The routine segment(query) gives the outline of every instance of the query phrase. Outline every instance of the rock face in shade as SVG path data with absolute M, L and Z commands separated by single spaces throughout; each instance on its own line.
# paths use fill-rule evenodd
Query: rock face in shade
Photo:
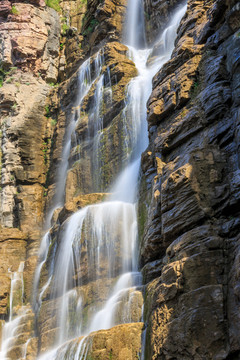
M 239 191 L 240 187 L 239 150 L 240 89 L 239 84 L 240 72 L 239 3 L 235 1 L 198 2 L 189 0 L 187 11 L 180 25 L 171 60 L 153 78 L 153 91 L 148 101 L 148 118 L 150 141 L 149 147 L 142 157 L 142 170 L 140 192 L 139 218 L 140 239 L 141 243 L 140 256 L 146 285 L 145 308 L 145 319 L 147 323 L 146 359 L 238 359 L 240 355 L 239 330 L 239 298 L 238 294 L 239 278 L 236 271 L 239 255 Z M 163 5 L 159 1 L 156 5 L 160 11 Z
M 164 31 L 166 24 L 168 24 L 177 7 L 183 3 L 176 0 L 164 1 L 166 0 L 144 0 L 145 13 L 145 17 L 146 35 L 147 39 L 150 43 L 156 40 L 159 34 Z

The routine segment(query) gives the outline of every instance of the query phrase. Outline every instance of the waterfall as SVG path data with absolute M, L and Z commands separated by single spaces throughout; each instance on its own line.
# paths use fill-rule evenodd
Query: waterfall
M 42 271 L 47 262 L 53 243 L 51 230 L 44 235 L 40 247 L 38 264 L 35 272 L 33 304 L 35 315 L 39 316 L 45 294 L 48 293 L 49 305 L 53 306 L 54 314 L 53 318 L 55 335 L 53 348 L 39 356 L 39 360 L 55 360 L 66 359 L 85 360 L 91 347 L 90 333 L 94 331 L 112 328 L 114 325 L 142 321 L 141 274 L 138 270 L 137 231 L 137 186 L 141 155 L 148 145 L 146 113 L 146 103 L 152 88 L 152 77 L 170 57 L 178 25 L 187 7 L 181 8 L 158 40 L 155 47 L 160 43 L 164 45 L 161 53 L 155 56 L 154 49 L 144 48 L 145 40 L 142 0 L 131 0 L 127 8 L 125 42 L 129 49 L 129 56 L 135 64 L 139 74 L 129 82 L 122 116 L 132 120 L 131 133 L 126 129 L 128 139 L 125 144 L 128 154 L 125 166 L 110 190 L 111 195 L 102 203 L 84 207 L 68 218 L 61 227 L 57 239 L 56 253 L 44 284 L 40 286 L 40 279 Z M 51 216 L 56 208 L 63 205 L 69 157 L 76 126 L 82 120 L 81 106 L 90 89 L 95 86 L 92 108 L 88 111 L 89 126 L 94 142 L 93 148 L 96 154 L 101 150 L 100 143 L 104 125 L 101 114 L 102 99 L 105 84 L 111 85 L 110 68 L 103 76 L 104 54 L 99 50 L 92 64 L 88 58 L 80 67 L 78 73 L 78 94 L 73 113 L 66 130 L 62 160 L 58 170 L 58 179 L 57 190 L 47 221 L 50 225 Z M 6 358 L 6 341 L 14 335 L 14 330 L 18 324 L 13 324 L 10 335 L 4 335 L 0 356 L 2 360 Z M 96 155 L 95 164 L 96 182 L 100 187 L 99 170 L 99 159 Z M 90 303 L 86 301 L 86 294 L 90 289 L 93 295 Z M 22 358 L 26 358 L 28 341 L 23 349 Z M 10 313 L 10 324 L 20 318 L 13 319 Z M 112 91 L 108 93 L 112 100 Z
M 7 359 L 7 353 L 10 347 L 15 340 L 16 330 L 20 325 L 22 320 L 26 314 L 26 309 L 23 305 L 23 299 L 24 289 L 23 278 L 24 262 L 21 262 L 17 271 L 12 273 L 10 271 L 11 277 L 11 283 L 9 305 L 9 322 L 4 325 L 3 329 L 0 354 L 0 359 L 3 360 Z
M 146 43 L 144 27 L 145 27 L 144 21 L 143 0 L 130 0 L 132 1 L 128 1 L 126 18 L 125 23 L 125 30 L 123 35 L 124 41 L 128 45 L 133 47 L 136 49 L 138 49 L 142 47 L 144 48 Z
M 76 123 L 80 116 L 79 111 L 80 105 L 83 99 L 88 92 L 92 84 L 95 79 L 91 79 L 90 58 L 82 64 L 78 72 L 77 81 L 78 84 L 77 97 L 75 104 L 73 104 L 73 110 L 67 125 L 64 144 L 60 164 L 58 168 L 57 175 L 57 181 L 55 193 L 53 200 L 53 204 L 47 214 L 45 227 L 48 228 L 50 225 L 51 219 L 53 214 L 56 209 L 64 205 L 65 189 L 68 166 L 68 159 L 70 154 L 72 137 L 75 131 Z M 97 74 L 99 73 L 102 65 L 99 61 L 97 55 L 96 66 L 96 70 Z

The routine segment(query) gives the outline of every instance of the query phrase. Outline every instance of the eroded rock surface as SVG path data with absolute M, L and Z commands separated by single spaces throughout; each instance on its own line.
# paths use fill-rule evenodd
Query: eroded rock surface
M 240 355 L 238 317 L 238 277 L 235 272 L 239 254 L 239 160 L 238 132 L 239 120 L 239 56 L 240 52 L 239 29 L 236 18 L 239 6 L 237 2 L 189 1 L 187 11 L 180 25 L 172 57 L 155 76 L 153 80 L 153 91 L 148 102 L 148 119 L 150 139 L 149 147 L 142 157 L 142 173 L 140 190 L 139 219 L 141 247 L 140 255 L 146 284 L 145 316 L 148 326 L 147 332 L 146 359 L 238 359 Z M 162 3 L 156 2 L 155 6 L 161 10 Z

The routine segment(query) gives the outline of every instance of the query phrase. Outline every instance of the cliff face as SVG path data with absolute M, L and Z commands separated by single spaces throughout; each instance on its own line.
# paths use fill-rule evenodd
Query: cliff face
M 144 321 L 146 334 L 145 359 L 238 359 L 240 355 L 239 332 L 239 224 L 240 174 L 239 170 L 240 76 L 240 6 L 236 1 L 189 0 L 186 13 L 180 24 L 172 57 L 153 78 L 153 90 L 148 102 L 149 147 L 142 155 L 138 210 L 140 261 L 145 285 Z M 101 201 L 113 180 L 125 164 L 131 145 L 131 115 L 125 111 L 125 97 L 128 83 L 137 73 L 134 63 L 129 59 L 127 47 L 120 43 L 126 9 L 126 0 L 56 1 L 53 9 L 40 0 L 14 1 L 3 0 L 0 5 L 0 81 L 1 143 L 0 312 L 2 324 L 9 318 L 9 309 L 11 277 L 24 260 L 24 306 L 28 308 L 22 326 L 25 330 L 12 346 L 8 355 L 12 359 L 19 359 L 29 338 L 25 358 L 34 360 L 38 351 L 46 351 L 54 342 L 57 329 L 56 314 L 59 299 L 50 300 L 49 290 L 44 294 L 42 307 L 36 323 L 30 306 L 39 245 L 43 231 L 44 216 L 54 202 L 54 191 L 59 188 L 58 173 L 69 124 L 81 111 L 81 121 L 76 123 L 75 138 L 71 140 L 64 204 L 55 211 L 52 220 L 52 241 L 47 260 L 42 270 L 40 284 L 45 284 L 50 275 L 51 262 L 60 243 L 59 235 L 70 215 L 86 205 Z M 138 359 L 142 323 L 138 323 L 142 297 L 140 292 L 136 294 L 138 306 L 132 316 L 133 323 L 97 333 L 92 342 L 91 359 Z M 146 37 L 150 43 L 164 30 L 179 2 L 145 0 Z M 100 289 L 98 304 L 105 301 L 107 281 L 104 275 L 98 285 L 93 278 L 83 284 L 85 315 L 92 311 L 90 305 L 97 285 Z M 89 57 L 89 74 L 92 81 L 80 110 L 78 102 L 80 81 L 77 69 Z M 96 114 L 90 110 L 94 107 L 98 112 L 103 130 L 101 140 L 96 147 Z M 149 61 L 160 52 L 163 44 L 156 43 Z M 90 267 L 83 255 L 84 266 L 81 277 L 85 279 Z M 95 92 L 100 88 L 102 92 L 101 105 L 95 103 Z M 20 302 L 14 306 L 14 314 L 21 314 Z M 103 263 L 103 274 L 107 272 Z
M 102 200 L 109 186 L 125 163 L 132 142 L 128 133 L 123 139 L 124 131 L 128 132 L 131 125 L 124 111 L 127 84 L 137 73 L 134 63 L 127 57 L 128 48 L 119 42 L 126 9 L 126 1 L 87 1 L 49 1 L 47 7 L 44 1 L 19 2 L 3 1 L 0 5 L 1 22 L 0 31 L 2 48 L 1 61 L 1 224 L 0 246 L 1 262 L 0 284 L 1 324 L 3 331 L 3 342 L 0 355 L 12 359 L 36 359 L 38 353 L 46 351 L 55 343 L 59 328 L 59 320 L 56 315 L 60 310 L 61 295 L 57 294 L 52 300 L 50 288 L 43 294 L 41 309 L 31 309 L 34 302 L 40 295 L 42 288 L 50 277 L 52 268 L 69 216 L 79 209 Z M 137 303 L 132 312 L 132 323 L 92 335 L 90 357 L 104 359 L 108 356 L 125 359 L 137 359 L 140 348 L 142 325 L 140 321 L 143 294 L 139 291 L 134 294 L 130 294 L 133 304 Z M 83 286 L 73 288 L 75 292 L 81 292 L 83 301 L 82 327 L 94 307 L 102 305 L 106 300 L 110 282 L 116 282 L 116 276 L 109 280 L 106 259 L 102 259 L 101 278 L 97 281 L 89 263 L 86 247 L 81 256 L 84 266 L 75 270 Z M 38 290 L 34 284 L 34 273 L 38 267 L 38 251 L 44 230 L 44 216 L 51 211 L 52 207 L 56 208 L 52 218 L 51 242 L 46 263 L 42 269 Z M 69 167 L 64 198 L 61 193 L 65 188 L 64 171 L 59 173 L 64 161 L 63 147 L 69 140 L 71 144 L 66 163 Z M 6 322 L 15 318 L 14 338 L 6 345 Z M 95 138 L 99 129 L 94 124 L 101 117 L 102 139 L 96 148 Z M 73 312 L 77 304 L 72 304 L 69 325 L 74 327 L 77 321 Z M 80 109 L 79 103 L 80 89 L 86 85 L 87 91 Z M 74 122 L 76 138 L 72 139 L 69 130 Z M 95 93 L 101 91 L 101 101 L 97 105 Z M 121 258 L 117 255 L 116 268 L 121 267 Z M 81 63 L 86 70 L 81 73 L 77 71 Z M 59 194 L 60 205 L 55 205 Z M 77 120 L 81 112 L 81 121 Z M 10 322 L 9 335 L 12 330 Z
M 46 8 L 44 1 L 27 3 L 2 1 L 0 5 L 0 11 L 1 21 L 0 26 L 1 50 L 1 87 L 0 91 L 1 105 L 1 199 L 1 248 L 1 318 L 6 318 L 9 300 L 10 282 L 9 271 L 17 271 L 20 262 L 28 258 L 26 266 L 26 292 L 29 296 L 36 257 L 36 252 L 42 226 L 44 200 L 43 200 L 45 181 L 46 181 L 45 140 L 49 125 L 44 113 L 46 99 L 50 92 L 51 86 L 46 82 L 53 82 L 57 80 L 59 58 L 58 54 L 60 25 L 58 16 L 53 9 Z
M 240 94 L 239 81 L 240 71 L 239 4 L 235 2 L 209 1 L 188 1 L 187 11 L 181 23 L 171 60 L 155 75 L 153 82 L 153 91 L 148 102 L 148 119 L 150 142 L 149 147 L 142 157 L 142 170 L 139 211 L 141 259 L 146 285 L 145 313 L 148 333 L 146 347 L 147 359 L 239 359 L 239 306 L 237 265 L 239 254 L 239 128 L 239 108 Z

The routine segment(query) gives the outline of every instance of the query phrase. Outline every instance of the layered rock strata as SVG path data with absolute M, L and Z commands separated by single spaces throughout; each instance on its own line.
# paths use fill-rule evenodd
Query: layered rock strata
M 149 147 L 142 157 L 142 169 L 139 211 L 141 261 L 146 284 L 145 305 L 145 319 L 147 326 L 146 359 L 238 359 L 240 355 L 238 316 L 238 276 L 236 270 L 239 254 L 239 154 L 238 137 L 240 93 L 239 82 L 240 70 L 239 3 L 232 1 L 188 1 L 187 11 L 180 25 L 172 57 L 155 76 L 153 80 L 153 91 L 148 101 Z M 160 1 L 159 9 L 163 6 Z
M 0 90 L 1 103 L 0 107 L 1 117 L 1 235 L 1 252 L 4 260 L 1 269 L 2 277 L 8 279 L 8 285 L 4 292 L 7 301 L 10 289 L 10 275 L 9 271 L 13 272 L 17 271 L 20 261 L 28 258 L 28 270 L 26 274 L 26 296 L 29 300 L 33 273 L 36 262 L 36 250 L 42 228 L 42 222 L 44 206 L 44 188 L 46 180 L 47 167 L 46 148 L 46 139 L 53 131 L 47 119 L 44 115 L 47 96 L 51 93 L 51 87 L 48 82 L 57 81 L 59 60 L 58 55 L 60 28 L 59 18 L 54 10 L 46 7 L 44 2 L 30 3 L 3 1 L 0 5 L 1 22 L 0 27 L 0 34 L 2 47 L 1 58 L 1 80 L 2 86 Z M 1 313 L 6 317 L 9 310 L 6 306 Z

